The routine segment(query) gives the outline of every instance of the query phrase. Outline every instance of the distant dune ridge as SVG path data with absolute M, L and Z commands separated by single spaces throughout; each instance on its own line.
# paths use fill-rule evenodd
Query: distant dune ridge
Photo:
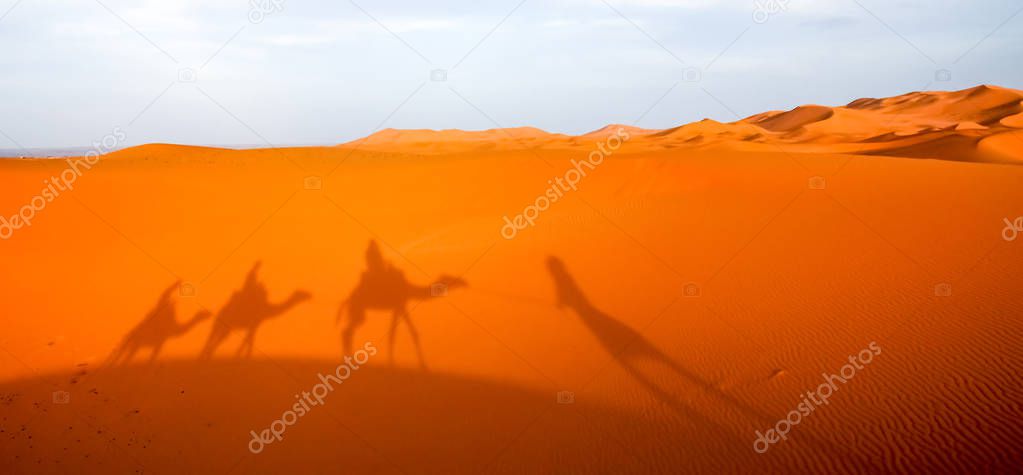
M 388 129 L 342 145 L 366 150 L 435 153 L 516 148 L 555 149 L 586 147 L 621 127 L 633 137 L 627 151 L 648 151 L 679 148 L 755 151 L 783 151 L 793 153 L 849 153 L 965 161 L 1014 163 L 1023 160 L 1023 143 L 1019 131 L 1023 126 L 1023 91 L 994 86 L 984 85 L 956 92 L 915 92 L 889 98 L 860 98 L 840 107 L 805 105 L 786 111 L 771 111 L 757 114 L 735 122 L 723 123 L 708 119 L 664 130 L 650 130 L 624 125 L 612 125 L 578 136 L 550 133 L 530 127 L 478 131 L 446 130 L 404 130 Z
M 612 124 L 578 136 L 549 132 L 533 127 L 498 128 L 479 131 L 415 129 L 385 129 L 362 138 L 338 145 L 341 149 L 421 155 L 520 150 L 589 150 L 620 129 L 629 136 L 622 153 L 640 153 L 672 150 L 856 154 L 973 162 L 1019 164 L 1023 159 L 1023 91 L 990 85 L 983 85 L 959 91 L 914 92 L 890 98 L 859 98 L 843 106 L 802 105 L 787 111 L 767 111 L 728 124 L 708 119 L 662 130 L 654 130 L 619 124 Z M 203 152 L 231 153 L 230 149 L 151 144 L 110 153 L 109 158 L 139 158 L 172 150 L 176 153 Z

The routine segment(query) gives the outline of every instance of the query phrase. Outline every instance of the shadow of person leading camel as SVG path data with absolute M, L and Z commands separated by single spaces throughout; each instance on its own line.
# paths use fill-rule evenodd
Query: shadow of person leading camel
M 551 256 L 547 260 L 547 267 L 554 281 L 558 308 L 567 307 L 576 313 L 605 349 L 626 372 L 648 390 L 658 400 L 678 413 L 727 433 L 729 429 L 702 413 L 683 404 L 681 400 L 655 384 L 637 368 L 636 363 L 640 360 L 646 359 L 670 369 L 676 375 L 742 414 L 748 421 L 766 426 L 777 422 L 777 418 L 772 417 L 724 392 L 715 385 L 683 367 L 659 350 L 641 334 L 595 307 L 587 298 L 559 258 Z M 844 448 L 828 440 L 817 437 L 810 433 L 802 433 L 803 437 L 818 450 L 828 453 L 835 460 L 841 460 L 857 467 L 869 467 L 871 472 L 879 470 L 871 460 L 858 456 L 850 456 Z M 744 434 L 735 434 L 741 441 Z
M 179 280 L 166 289 L 160 296 L 155 306 L 123 339 L 107 359 L 107 364 L 113 365 L 130 362 L 137 353 L 144 348 L 151 348 L 149 363 L 153 363 L 159 355 L 163 346 L 169 339 L 182 336 L 199 323 L 210 318 L 212 313 L 204 310 L 198 311 L 191 319 L 184 323 L 178 322 L 176 304 L 172 297 L 176 290 L 180 288 L 181 283 Z
M 351 354 L 353 337 L 357 329 L 365 323 L 367 311 L 372 310 L 390 311 L 392 320 L 389 332 L 389 361 L 393 366 L 396 330 L 399 323 L 404 322 L 408 326 L 422 369 L 426 368 L 417 330 L 410 317 L 408 306 L 410 301 L 423 301 L 444 296 L 447 291 L 468 286 L 463 279 L 446 275 L 441 277 L 432 285 L 423 286 L 411 284 L 402 271 L 384 259 L 376 242 L 371 240 L 365 253 L 366 267 L 355 287 L 339 308 L 335 322 L 339 324 L 347 310 L 348 318 L 341 335 L 344 354 Z
M 604 348 L 627 373 L 644 387 L 660 401 L 676 409 L 681 409 L 678 399 L 653 382 L 637 368 L 637 361 L 648 360 L 669 369 L 676 375 L 694 385 L 710 395 L 726 403 L 753 420 L 767 419 L 767 416 L 722 391 L 715 385 L 683 367 L 662 352 L 641 334 L 635 330 L 596 308 L 583 293 L 560 259 L 550 256 L 547 260 L 547 267 L 554 281 L 558 308 L 567 307 L 575 312 L 590 331 L 599 341 Z
M 270 302 L 265 284 L 259 280 L 258 273 L 262 262 L 256 262 L 248 274 L 242 288 L 233 293 L 226 304 L 217 314 L 208 338 L 200 354 L 201 359 L 211 358 L 216 351 L 230 335 L 236 332 L 244 332 L 245 336 L 236 353 L 237 357 L 251 357 L 253 351 L 255 335 L 258 329 L 265 321 L 282 315 L 295 306 L 311 298 L 311 294 L 302 290 L 294 291 L 290 297 L 279 303 Z

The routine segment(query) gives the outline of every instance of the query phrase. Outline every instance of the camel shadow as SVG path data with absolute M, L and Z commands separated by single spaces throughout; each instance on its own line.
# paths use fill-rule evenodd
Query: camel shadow
M 683 367 L 662 352 L 641 334 L 635 330 L 595 307 L 583 293 L 560 259 L 556 257 L 548 257 L 547 268 L 554 280 L 558 308 L 567 307 L 575 312 L 604 348 L 627 373 L 649 391 L 656 399 L 677 410 L 684 409 L 679 404 L 679 399 L 654 383 L 637 368 L 638 360 L 646 360 L 670 369 L 672 373 L 717 399 L 724 402 L 751 420 L 767 420 L 768 416 L 762 413 L 722 391 L 715 385 Z M 685 409 L 686 413 L 692 415 L 692 411 Z
M 231 334 L 242 331 L 245 335 L 236 352 L 236 357 L 252 357 L 256 332 L 263 323 L 270 319 L 281 316 L 295 306 L 312 298 L 311 294 L 303 290 L 294 291 L 286 300 L 276 303 L 270 302 L 266 285 L 260 281 L 258 273 L 262 263 L 256 262 L 249 272 L 242 287 L 233 293 L 226 304 L 216 315 L 211 332 L 200 353 L 200 359 L 209 359 Z
M 177 281 L 162 293 L 153 309 L 133 329 L 129 331 L 108 358 L 107 364 L 114 365 L 130 362 L 140 350 L 150 348 L 149 364 L 154 363 L 166 342 L 171 339 L 185 334 L 198 324 L 210 318 L 211 314 L 205 310 L 201 310 L 185 323 L 180 323 L 177 319 L 177 304 L 171 296 L 180 288 L 181 282 Z
M 409 282 L 403 271 L 384 259 L 376 242 L 371 240 L 365 253 L 366 267 L 355 287 L 339 308 L 335 323 L 340 323 L 346 311 L 348 315 L 347 322 L 341 333 L 342 345 L 344 354 L 351 354 L 353 337 L 356 331 L 365 323 L 367 311 L 374 310 L 390 311 L 392 319 L 389 334 L 389 361 L 393 366 L 396 331 L 399 323 L 403 322 L 408 326 L 422 369 L 426 368 L 418 333 L 411 319 L 408 304 L 412 301 L 423 301 L 445 296 L 451 290 L 468 286 L 463 279 L 446 275 L 441 277 L 433 284 L 424 286 L 416 285 Z

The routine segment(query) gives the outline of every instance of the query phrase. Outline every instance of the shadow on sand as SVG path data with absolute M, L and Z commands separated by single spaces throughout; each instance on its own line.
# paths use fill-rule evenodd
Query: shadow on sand
M 583 293 L 561 259 L 552 256 L 547 258 L 547 268 L 554 281 L 557 298 L 557 305 L 561 308 L 567 307 L 575 313 L 600 342 L 603 347 L 628 374 L 645 388 L 659 401 L 691 421 L 698 422 L 700 427 L 715 427 L 723 433 L 729 432 L 728 428 L 682 403 L 679 396 L 673 395 L 654 383 L 638 369 L 637 362 L 645 360 L 661 365 L 695 388 L 724 404 L 754 426 L 766 428 L 774 425 L 778 420 L 724 392 L 715 385 L 683 367 L 659 350 L 641 334 L 595 307 Z M 813 435 L 808 431 L 804 431 L 799 435 L 816 449 L 830 454 L 833 460 L 840 460 L 860 469 L 875 471 L 879 468 L 867 459 L 849 457 L 841 447 Z M 734 433 L 741 446 L 745 442 L 742 438 L 750 436 L 740 433 Z
M 158 372 L 145 365 L 123 365 L 85 374 L 53 374 L 12 382 L 0 382 L 4 437 L 0 458 L 9 473 L 334 473 L 550 473 L 599 472 L 613 466 L 636 473 L 650 470 L 637 462 L 632 453 L 653 454 L 665 443 L 679 443 L 664 460 L 668 463 L 693 465 L 685 459 L 700 456 L 696 434 L 674 434 L 692 439 L 669 440 L 670 435 L 635 442 L 626 452 L 616 438 L 616 427 L 648 427 L 655 432 L 664 429 L 643 415 L 578 401 L 572 406 L 558 405 L 555 393 L 465 376 L 371 365 L 356 368 L 346 380 L 301 416 L 292 414 L 302 392 L 312 392 L 320 380 L 319 375 L 333 372 L 339 361 L 282 358 L 275 361 L 259 359 L 171 360 L 162 362 Z M 280 440 L 268 444 L 257 455 L 248 451 L 252 437 L 280 419 L 290 422 Z M 55 383 L 74 376 L 78 382 L 69 387 L 69 404 L 51 404 Z M 736 456 L 749 449 L 735 445 Z M 139 385 L 149 388 L 143 395 L 137 391 Z M 573 409 L 587 413 L 582 419 Z
M 154 308 L 144 317 L 142 321 L 127 334 L 119 345 L 108 358 L 107 364 L 113 365 L 130 362 L 139 351 L 145 348 L 150 348 L 149 364 L 154 363 L 164 344 L 170 339 L 184 335 L 199 323 L 210 318 L 211 314 L 204 310 L 199 311 L 192 319 L 184 323 L 179 323 L 177 319 L 177 303 L 173 298 L 180 288 L 181 283 L 179 280 L 166 289 L 160 296 Z
M 448 291 L 468 286 L 463 279 L 444 275 L 431 285 L 416 285 L 409 282 L 403 271 L 384 259 L 376 242 L 371 240 L 365 253 L 366 268 L 356 286 L 339 308 L 336 319 L 337 323 L 341 322 L 347 311 L 348 318 L 341 334 L 343 353 L 347 355 L 352 352 L 352 340 L 357 329 L 365 323 L 367 311 L 376 310 L 391 312 L 391 322 L 388 339 L 389 360 L 393 365 L 396 333 L 399 323 L 404 322 L 408 327 L 413 340 L 421 368 L 425 369 L 426 365 L 420 344 L 418 332 L 410 317 L 409 302 L 424 301 L 445 296 Z
M 311 298 L 310 293 L 299 290 L 282 302 L 270 303 L 267 288 L 257 275 L 262 263 L 257 262 L 250 270 L 242 287 L 233 294 L 223 308 L 216 314 L 211 332 L 200 354 L 200 358 L 209 359 L 229 336 L 236 332 L 244 332 L 245 336 L 236 353 L 237 357 L 252 357 L 256 332 L 265 321 L 282 315 L 295 306 Z M 164 344 L 172 338 L 183 336 L 197 325 L 213 316 L 209 311 L 201 310 L 189 321 L 180 324 L 177 319 L 177 302 L 175 298 L 181 288 L 180 280 L 167 288 L 159 297 L 154 307 L 123 339 L 108 358 L 106 365 L 128 364 L 142 349 L 151 348 L 149 363 L 155 362 Z
M 679 398 L 670 394 L 654 383 L 638 369 L 636 364 L 640 360 L 647 360 L 663 366 L 685 381 L 702 391 L 727 404 L 753 420 L 767 421 L 769 417 L 723 392 L 713 384 L 681 366 L 658 349 L 641 334 L 595 307 L 582 292 L 562 261 L 555 257 L 549 257 L 547 261 L 548 270 L 554 281 L 558 308 L 567 307 L 576 313 L 605 349 L 628 374 L 643 386 L 661 402 L 677 409 L 682 409 L 679 403 Z M 692 411 L 685 411 L 691 415 Z
M 570 405 L 557 404 L 557 392 L 511 385 L 489 379 L 395 368 L 370 364 L 357 369 L 324 399 L 298 415 L 297 403 L 338 366 L 338 361 L 288 358 L 166 361 L 155 372 L 150 365 L 111 365 L 98 371 L 48 375 L 0 384 L 1 426 L 9 437 L 1 454 L 16 454 L 8 465 L 14 473 L 98 473 L 155 472 L 317 473 L 342 467 L 350 473 L 397 473 L 413 471 L 444 473 L 583 473 L 607 471 L 610 466 L 624 473 L 672 472 L 681 467 L 693 472 L 721 473 L 747 471 L 751 466 L 776 471 L 799 471 L 779 458 L 763 459 L 751 449 L 752 435 L 715 419 L 720 413 L 695 410 L 645 376 L 636 365 L 640 359 L 660 365 L 694 388 L 746 415 L 756 412 L 672 360 L 640 334 L 592 305 L 559 258 L 546 262 L 561 306 L 572 310 L 630 376 L 670 410 L 631 406 L 613 407 L 580 398 Z M 392 336 L 398 321 L 410 322 L 407 302 L 441 296 L 433 287 L 411 285 L 400 271 L 383 260 L 374 242 L 367 251 L 367 268 L 342 309 L 352 313 L 344 332 L 349 339 L 371 309 L 391 312 Z M 250 354 L 259 324 L 309 298 L 302 290 L 276 305 L 270 302 L 256 264 L 218 315 L 203 355 L 209 357 L 232 331 L 247 332 L 238 354 Z M 127 363 L 141 347 L 154 347 L 153 360 L 162 344 L 208 316 L 200 314 L 184 325 L 177 322 L 173 297 L 177 283 L 163 292 L 154 308 L 110 358 Z M 249 451 L 253 431 L 260 432 L 278 420 L 291 421 L 282 439 L 267 445 L 258 455 Z M 445 277 L 446 290 L 465 282 Z M 665 417 L 672 411 L 684 420 L 682 426 Z M 850 459 L 848 466 L 870 469 L 868 464 Z M 821 454 L 813 442 L 799 449 Z M 59 404 L 56 392 L 68 392 Z
M 253 351 L 256 332 L 265 321 L 282 315 L 295 306 L 311 298 L 311 293 L 301 290 L 295 291 L 286 300 L 276 303 L 270 302 L 265 284 L 260 281 L 258 275 L 261 263 L 257 261 L 249 272 L 243 285 L 238 291 L 234 292 L 226 304 L 217 314 L 210 334 L 200 354 L 200 358 L 207 359 L 212 357 L 218 347 L 234 332 L 244 332 L 245 336 L 236 353 L 237 357 L 251 357 Z

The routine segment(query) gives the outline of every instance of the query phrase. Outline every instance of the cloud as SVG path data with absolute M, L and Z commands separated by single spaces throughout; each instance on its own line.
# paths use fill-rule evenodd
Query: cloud
M 606 0 L 609 5 L 616 8 L 628 8 L 637 13 L 641 13 L 641 9 L 676 9 L 726 13 L 745 12 L 752 12 L 771 1 L 776 2 L 784 7 L 784 11 L 799 16 L 815 16 L 833 14 L 839 11 L 848 11 L 850 2 L 846 0 Z
M 355 20 L 349 19 L 320 21 L 306 27 L 304 31 L 269 35 L 263 37 L 262 42 L 277 46 L 308 46 L 328 44 L 357 39 L 366 35 L 380 35 L 387 34 L 387 30 L 398 35 L 408 33 L 438 31 L 452 31 L 464 28 L 468 23 L 454 19 L 432 18 L 390 18 L 381 22 L 386 29 L 372 20 Z
M 825 29 L 831 29 L 847 27 L 857 24 L 859 20 L 855 18 L 842 16 L 823 18 L 805 21 L 801 23 L 801 26 L 811 27 Z
M 627 21 L 619 17 L 615 18 L 600 18 L 585 20 L 587 19 L 560 19 L 547 21 L 540 24 L 541 27 L 548 28 L 601 28 L 631 26 Z

